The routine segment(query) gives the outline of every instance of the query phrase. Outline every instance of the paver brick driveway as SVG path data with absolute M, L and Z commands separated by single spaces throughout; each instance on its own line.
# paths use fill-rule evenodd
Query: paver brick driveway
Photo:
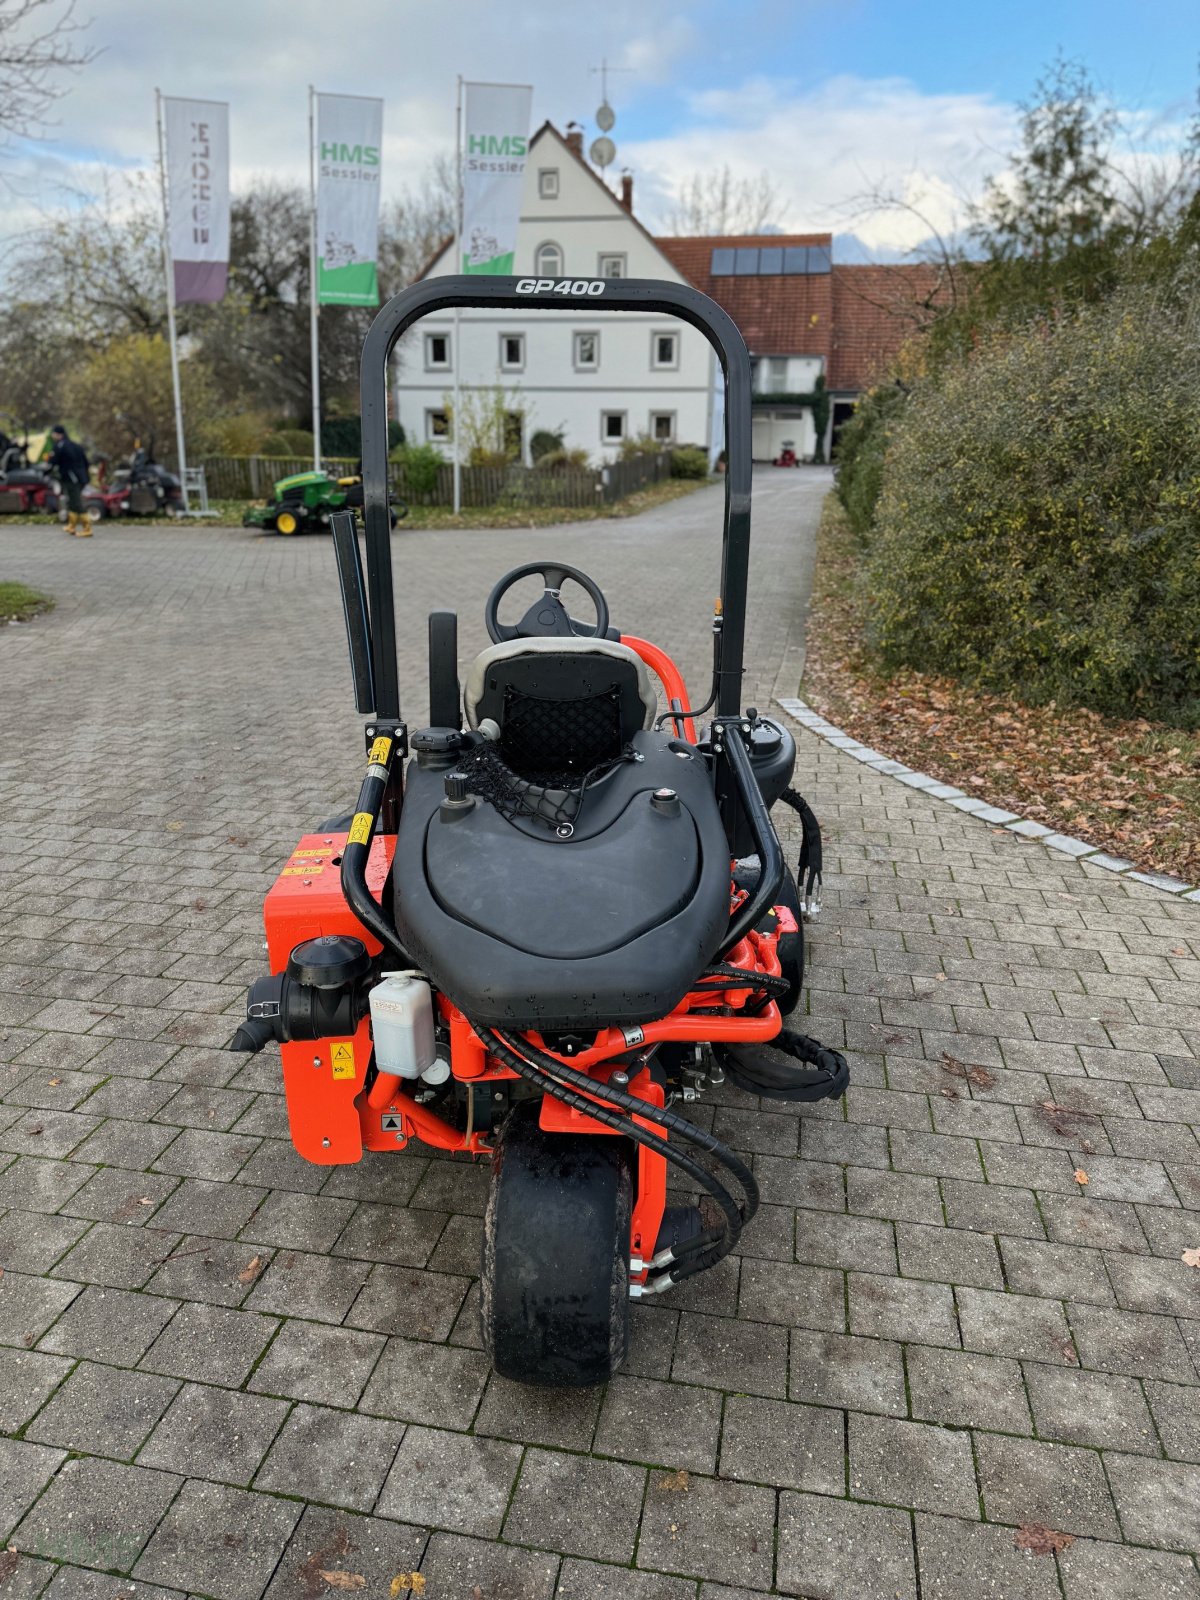
M 260 900 L 299 832 L 353 803 L 362 764 L 328 544 L 213 530 L 105 529 L 81 546 L 51 528 L 0 528 L 0 570 L 58 595 L 53 616 L 0 634 L 0 846 L 4 850 L 0 967 L 0 1579 L 6 1597 L 88 1600 L 189 1593 L 229 1600 L 315 1600 L 346 1587 L 389 1600 L 423 1588 L 428 1600 L 728 1600 L 768 1591 L 843 1599 L 934 1597 L 1174 1597 L 1200 1594 L 1200 1273 L 1179 1258 L 1200 1243 L 1200 908 L 1001 832 L 867 769 L 801 732 L 800 780 L 827 829 L 826 911 L 812 934 L 808 1031 L 849 1049 L 855 1078 L 846 1105 L 792 1108 L 722 1093 L 696 1110 L 754 1162 L 766 1202 L 736 1256 L 707 1278 L 636 1312 L 633 1359 L 605 1393 L 523 1392 L 492 1377 L 478 1347 L 473 1294 L 486 1172 L 418 1150 L 332 1171 L 302 1164 L 287 1140 L 275 1058 L 223 1052 L 261 953 Z M 502 570 L 553 551 L 599 578 L 621 623 L 677 650 L 695 687 L 705 682 L 719 494 L 708 490 L 642 520 L 535 532 L 396 535 L 405 710 L 424 716 L 424 612 L 456 603 L 466 653 L 482 643 L 481 602 Z M 796 691 L 801 604 L 823 474 L 760 475 L 747 700 Z M 1014 1530 L 1035 1522 L 1071 1538 L 1057 1554 L 1022 1554 Z

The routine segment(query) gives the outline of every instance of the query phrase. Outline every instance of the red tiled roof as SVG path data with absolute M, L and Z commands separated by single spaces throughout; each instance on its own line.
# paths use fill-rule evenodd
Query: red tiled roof
M 712 249 L 745 246 L 822 246 L 829 250 L 833 242 L 829 233 L 810 234 L 686 237 L 658 237 L 657 245 L 689 281 L 713 298 L 734 318 L 753 355 L 807 355 L 824 357 L 828 366 L 832 345 L 832 298 L 831 275 L 713 276 L 710 272 Z
M 908 339 L 928 325 L 934 307 L 944 302 L 950 292 L 942 269 L 934 264 L 834 265 L 832 273 L 833 320 L 832 360 L 826 370 L 829 389 L 859 392 L 878 379 Z

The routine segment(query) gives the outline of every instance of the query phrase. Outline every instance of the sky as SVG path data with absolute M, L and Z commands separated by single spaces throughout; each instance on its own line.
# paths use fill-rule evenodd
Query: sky
M 1138 154 L 1172 138 L 1194 109 L 1200 45 L 1198 0 L 795 0 L 533 0 L 504 8 L 486 0 L 79 0 L 76 13 L 92 19 L 86 37 L 102 54 L 72 81 L 51 140 L 1 152 L 0 242 L 74 196 L 97 191 L 106 173 L 149 169 L 155 157 L 154 92 L 230 101 L 235 186 L 261 175 L 307 182 L 307 86 L 385 98 L 382 185 L 385 198 L 417 180 L 436 153 L 453 150 L 455 77 L 533 83 L 534 124 L 580 122 L 590 143 L 601 97 L 598 67 L 607 58 L 617 160 L 610 173 L 634 172 L 636 212 L 653 229 L 663 229 L 680 186 L 694 172 L 728 163 L 739 177 L 769 173 L 780 195 L 785 230 L 832 230 L 842 259 L 892 258 L 918 246 L 931 228 L 952 232 L 1014 144 L 1019 103 L 1057 51 L 1085 62 L 1103 93 L 1129 117 Z M 882 193 L 902 199 L 906 207 L 879 211 L 867 200 Z

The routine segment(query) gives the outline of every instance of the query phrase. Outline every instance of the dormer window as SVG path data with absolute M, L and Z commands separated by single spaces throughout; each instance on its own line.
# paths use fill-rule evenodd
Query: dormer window
M 559 170 L 555 168 L 543 168 L 538 170 L 538 194 L 540 199 L 547 200 L 556 200 L 559 196 Z
M 560 278 L 563 273 L 563 250 L 556 242 L 544 242 L 538 246 L 535 256 L 535 274 L 539 277 Z

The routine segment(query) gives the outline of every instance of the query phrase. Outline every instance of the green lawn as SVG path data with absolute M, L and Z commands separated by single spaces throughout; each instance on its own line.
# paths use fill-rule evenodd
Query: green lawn
M 53 607 L 53 600 L 18 582 L 0 580 L 0 623 L 26 620 Z

